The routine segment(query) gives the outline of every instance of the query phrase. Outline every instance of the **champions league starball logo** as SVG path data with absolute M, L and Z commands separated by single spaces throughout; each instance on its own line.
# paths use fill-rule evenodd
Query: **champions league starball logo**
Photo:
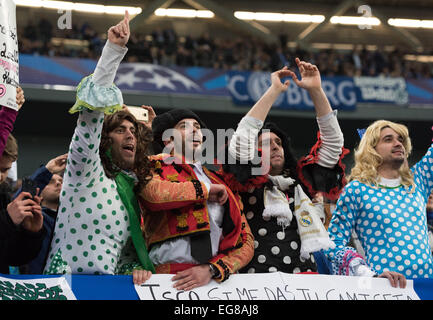
M 188 92 L 193 92 L 195 93 L 202 90 L 200 86 L 190 79 L 179 73 L 173 70 L 159 65 L 140 63 L 122 63 L 118 70 L 115 82 L 120 88 L 136 90 L 144 89 L 142 87 L 147 87 L 154 90 L 154 89 L 166 91 L 173 91 L 180 90 Z

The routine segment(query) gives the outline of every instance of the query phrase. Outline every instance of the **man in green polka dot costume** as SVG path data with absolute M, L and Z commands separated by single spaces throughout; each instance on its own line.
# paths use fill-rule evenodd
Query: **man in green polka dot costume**
M 59 213 L 45 270 L 46 274 L 110 274 L 129 273 L 135 268 L 151 269 L 153 265 L 144 266 L 143 260 L 147 259 L 147 248 L 139 248 L 131 236 L 133 226 L 139 226 L 139 211 L 132 204 L 130 196 L 123 197 L 123 190 L 128 190 L 129 186 L 120 185 L 118 172 L 127 177 L 121 181 L 138 180 L 132 171 L 136 155 L 145 157 L 144 151 L 148 141 L 137 140 L 141 136 L 138 131 L 142 130 L 134 117 L 126 111 L 118 111 L 123 105 L 122 93 L 113 83 L 117 69 L 127 51 L 126 44 L 129 38 L 129 17 L 126 12 L 124 19 L 117 25 L 108 29 L 108 39 L 93 75 L 83 79 L 77 89 L 77 101 L 69 113 L 80 112 L 70 146 L 60 201 Z

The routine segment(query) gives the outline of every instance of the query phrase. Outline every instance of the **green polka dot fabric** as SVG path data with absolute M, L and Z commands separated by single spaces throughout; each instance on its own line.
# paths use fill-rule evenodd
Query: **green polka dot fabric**
M 62 274 L 66 273 L 81 274 L 115 274 L 124 269 L 122 264 L 131 264 L 138 260 L 134 248 L 130 243 L 130 230 L 128 214 L 118 195 L 115 181 L 105 175 L 99 155 L 99 144 L 104 116 L 103 112 L 84 109 L 80 112 L 73 138 L 71 142 L 60 200 L 59 212 L 50 251 L 45 269 L 45 274 Z

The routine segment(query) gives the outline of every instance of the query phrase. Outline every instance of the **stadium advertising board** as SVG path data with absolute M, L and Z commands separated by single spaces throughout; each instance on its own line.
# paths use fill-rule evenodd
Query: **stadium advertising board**
M 170 67 L 141 63 L 122 63 L 116 76 L 115 83 L 123 92 L 151 92 L 230 97 L 235 105 L 245 106 L 254 104 L 270 85 L 270 72 L 260 72 L 228 71 L 197 67 Z M 425 107 L 433 107 L 433 81 L 428 79 L 414 79 L 371 77 L 322 77 L 322 86 L 333 108 L 344 110 L 353 110 L 361 103 L 383 104 L 404 106 L 411 105 L 421 105 Z M 70 86 L 72 91 L 82 78 L 92 73 L 96 65 L 95 60 L 61 57 L 42 57 L 20 54 L 20 79 L 22 84 L 42 85 L 59 85 Z M 291 80 L 289 89 L 277 99 L 273 108 L 299 110 L 314 110 L 313 104 L 306 90 L 298 88 Z

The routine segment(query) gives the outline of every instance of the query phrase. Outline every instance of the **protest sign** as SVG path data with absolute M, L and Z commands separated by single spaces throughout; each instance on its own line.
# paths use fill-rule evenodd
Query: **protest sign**
M 339 276 L 290 274 L 280 273 L 282 280 L 285 285 L 286 296 L 293 297 L 293 300 L 419 300 L 419 296 L 415 293 L 412 280 L 407 280 L 406 289 L 392 287 L 388 279 L 384 278 L 362 277 Z
M 407 280 L 407 288 L 393 288 L 390 284 L 388 279 L 375 278 L 319 275 L 289 274 L 277 272 L 261 274 L 234 274 L 227 281 L 220 283 L 213 281 L 204 286 L 187 291 L 173 289 L 172 275 L 164 275 L 160 274 L 154 275 L 144 284 L 135 286 L 138 295 L 141 300 L 241 300 L 247 301 L 262 300 L 420 300 L 414 289 L 412 280 Z
M 17 110 L 18 107 L 16 103 L 16 88 L 19 84 L 19 74 L 18 41 L 16 22 L 16 6 L 13 0 L 0 0 L 0 105 L 8 107 Z

